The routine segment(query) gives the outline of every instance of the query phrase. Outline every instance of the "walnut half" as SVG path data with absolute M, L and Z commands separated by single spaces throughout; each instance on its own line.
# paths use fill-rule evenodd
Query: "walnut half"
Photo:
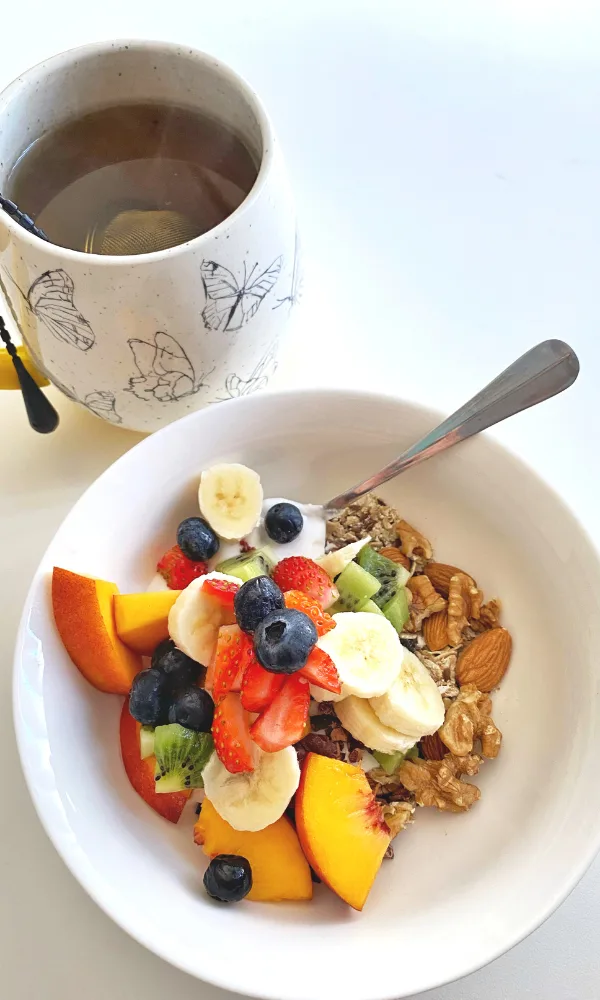
M 476 741 L 480 739 L 482 756 L 495 759 L 501 747 L 502 735 L 491 718 L 492 703 L 488 695 L 481 692 L 472 684 L 466 684 L 460 690 L 458 696 L 448 707 L 444 723 L 439 732 L 443 742 L 454 755 L 461 756 L 472 753 Z
M 409 623 L 406 627 L 408 631 L 415 632 L 419 630 L 424 620 L 435 613 L 444 610 L 447 604 L 446 599 L 436 592 L 428 577 L 424 575 L 417 575 L 408 580 L 407 587 L 411 595 Z
M 478 772 L 482 759 L 476 755 L 469 755 L 462 757 L 447 755 L 441 760 L 405 760 L 398 771 L 398 776 L 406 788 L 414 793 L 417 803 L 422 806 L 434 806 L 438 809 L 457 813 L 467 811 L 480 797 L 480 791 L 477 786 L 461 780 L 462 775 L 472 776 Z

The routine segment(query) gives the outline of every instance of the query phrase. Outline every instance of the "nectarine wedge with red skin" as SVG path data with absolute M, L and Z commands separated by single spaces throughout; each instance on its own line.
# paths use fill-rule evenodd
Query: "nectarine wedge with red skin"
M 356 910 L 362 910 L 391 839 L 391 833 L 384 821 L 380 807 L 361 768 L 310 752 L 305 760 L 295 800 L 296 827 L 301 846 L 309 863 L 321 879 L 342 899 Z
M 173 823 L 177 823 L 185 805 L 190 796 L 190 791 L 166 793 L 157 793 L 154 775 L 155 765 L 155 756 L 150 756 L 142 760 L 140 754 L 140 724 L 130 715 L 128 699 L 123 704 L 120 720 L 120 743 L 122 759 L 127 776 L 133 788 L 148 805 L 166 819 Z
M 99 690 L 109 693 L 125 694 L 129 692 L 133 679 L 142 667 L 142 657 L 125 646 L 117 634 L 114 617 L 113 599 L 118 590 L 115 584 L 81 575 L 59 567 L 54 567 L 52 579 L 52 601 L 55 620 L 59 634 L 71 659 L 86 679 Z
M 287 818 L 283 817 L 264 829 L 256 832 L 237 831 L 219 815 L 210 801 L 205 799 L 198 819 L 194 828 L 195 843 L 202 845 L 205 854 L 211 858 L 221 854 L 234 854 L 246 857 L 252 867 L 253 885 L 247 899 L 255 901 L 308 900 L 312 898 L 313 890 L 310 869 L 301 849 L 296 832 Z

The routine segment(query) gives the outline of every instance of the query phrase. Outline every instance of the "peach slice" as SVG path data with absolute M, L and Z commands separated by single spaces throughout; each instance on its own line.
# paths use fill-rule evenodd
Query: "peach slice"
M 162 591 L 128 594 L 114 594 L 114 607 L 116 630 L 119 637 L 130 649 L 143 655 L 151 656 L 158 644 L 168 637 L 168 613 L 181 592 L 177 590 Z
M 391 839 L 390 831 L 383 819 L 380 807 L 375 798 L 362 768 L 309 752 L 305 761 L 295 801 L 296 827 L 301 846 L 308 861 L 319 876 L 335 893 L 356 910 L 362 909 Z
M 264 829 L 256 832 L 237 831 L 222 818 L 208 799 L 204 799 L 199 817 L 194 828 L 195 843 L 202 845 L 205 854 L 211 858 L 221 854 L 236 854 L 247 858 L 252 868 L 253 886 L 247 898 L 254 901 L 308 900 L 312 898 L 313 889 L 310 870 L 293 827 L 287 818 L 283 817 Z
M 52 579 L 52 601 L 55 620 L 59 634 L 69 655 L 84 677 L 99 690 L 110 693 L 128 694 L 133 678 L 142 667 L 141 657 L 126 647 L 117 635 L 114 618 L 113 599 L 118 590 L 115 584 L 80 575 L 59 567 L 54 567 Z
M 140 725 L 129 713 L 129 702 L 126 698 L 122 708 L 120 720 L 120 743 L 122 759 L 127 776 L 133 788 L 148 805 L 166 819 L 173 823 L 177 823 L 190 796 L 190 791 L 166 793 L 157 793 L 154 774 L 156 761 L 154 755 L 141 760 L 140 751 Z

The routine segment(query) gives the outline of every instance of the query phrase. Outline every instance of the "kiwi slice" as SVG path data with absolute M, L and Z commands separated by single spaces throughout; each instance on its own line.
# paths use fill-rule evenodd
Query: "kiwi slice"
M 140 755 L 142 760 L 153 755 L 154 754 L 155 732 L 153 727 L 143 726 L 140 729 Z
M 329 613 L 357 611 L 379 591 L 380 587 L 379 581 L 355 562 L 350 562 L 335 581 L 340 596 L 332 608 L 328 609 Z
M 385 616 L 399 633 L 402 632 L 409 618 L 409 602 L 406 588 L 402 587 L 397 592 L 383 607 L 382 610 Z
M 377 761 L 386 773 L 390 775 L 395 773 L 405 759 L 415 759 L 419 757 L 418 749 L 415 745 L 406 752 L 396 751 L 390 754 L 374 750 L 370 751 L 372 755 Z
M 376 604 L 381 608 L 391 600 L 399 589 L 405 585 L 410 575 L 409 571 L 404 567 L 383 556 L 370 546 L 364 546 L 360 551 L 356 559 L 359 565 L 378 580 L 382 586 L 373 599 Z
M 361 612 L 365 612 L 377 614 L 383 617 L 383 612 L 371 598 L 365 604 L 361 605 L 359 609 Z
M 273 568 L 273 561 L 264 549 L 258 549 L 242 555 L 224 560 L 215 567 L 216 571 L 236 577 L 245 582 L 255 577 L 269 575 Z
M 187 790 L 192 788 L 203 787 L 202 772 L 215 748 L 210 734 L 192 731 L 177 724 L 170 724 L 156 727 L 154 734 L 154 751 L 156 759 L 155 776 L 155 790 L 159 793 L 168 793 Z

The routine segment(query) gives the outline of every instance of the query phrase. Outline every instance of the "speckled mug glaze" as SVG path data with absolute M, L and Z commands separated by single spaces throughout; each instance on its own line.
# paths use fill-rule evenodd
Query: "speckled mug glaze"
M 49 244 L 29 234 L 0 211 L 0 285 L 14 319 L 36 364 L 62 392 L 110 422 L 135 430 L 152 431 L 195 409 L 264 388 L 275 368 L 279 344 L 298 294 L 299 262 L 294 208 L 282 158 L 267 115 L 251 88 L 231 70 L 208 55 L 172 43 L 121 41 L 87 45 L 50 58 L 21 75 L 0 96 L 0 191 L 21 152 L 44 131 L 78 115 L 122 101 L 166 101 L 203 110 L 236 131 L 261 161 L 255 185 L 240 206 L 215 229 L 182 245 L 159 252 L 127 257 L 86 254 Z

